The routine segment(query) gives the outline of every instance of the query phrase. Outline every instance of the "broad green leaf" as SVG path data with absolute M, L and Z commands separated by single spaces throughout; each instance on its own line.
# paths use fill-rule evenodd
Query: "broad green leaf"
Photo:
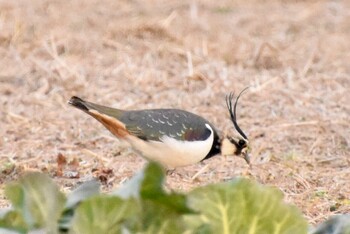
M 319 225 L 316 229 L 311 232 L 311 234 L 350 234 L 350 214 L 346 215 L 335 215 Z
M 95 180 L 91 180 L 93 181 L 88 181 L 82 184 L 68 195 L 67 200 L 65 207 L 65 209 L 60 220 L 59 221 L 59 227 L 61 231 L 66 231 L 70 228 L 70 224 L 74 214 L 74 212 L 76 208 L 80 202 L 100 193 L 100 184 Z
M 204 222 L 200 215 L 201 214 L 189 214 L 191 215 L 186 215 L 184 216 L 184 220 L 186 228 L 186 232 L 183 233 L 185 234 L 210 234 L 212 233 L 210 225 L 208 223 Z
M 0 231 L 0 233 L 6 233 L 5 230 L 10 233 L 10 232 L 19 233 L 25 233 L 28 231 L 27 226 L 24 220 L 23 221 L 23 216 L 17 211 L 10 209 L 5 210 L 7 211 L 3 210 L 2 212 L 0 220 L 0 229 L 4 229 Z
M 186 224 L 183 219 L 184 214 L 173 209 L 173 208 L 158 202 L 150 200 L 142 200 L 141 205 L 142 211 L 139 215 L 135 217 L 134 224 L 130 221 L 128 226 L 132 233 L 183 233 L 186 227 Z
M 148 163 L 148 164 L 144 170 L 144 175 L 141 186 L 141 190 L 140 192 L 142 196 L 143 197 L 148 198 L 146 197 L 151 197 L 164 193 L 163 186 L 165 178 L 165 174 L 164 170 L 159 164 L 152 162 Z
M 158 164 L 150 161 L 142 172 L 137 174 L 120 188 L 111 194 L 118 196 L 122 198 L 127 198 L 132 197 L 137 198 L 143 200 L 150 200 L 162 206 L 167 207 L 172 211 L 182 213 L 189 213 L 192 211 L 187 206 L 186 196 L 182 194 L 174 193 L 176 192 L 169 193 L 165 192 L 163 186 L 164 181 L 165 177 L 164 169 Z
M 145 196 L 151 196 L 156 195 L 160 193 L 163 193 L 164 171 L 159 165 L 153 162 L 149 162 L 143 170 L 135 175 L 120 188 L 111 193 L 114 195 L 124 198 L 134 197 L 139 199 L 142 193 Z
M 157 163 L 149 163 L 143 171 L 144 172 L 138 174 L 113 194 L 125 198 L 130 197 L 134 197 L 138 199 L 138 204 L 141 208 L 141 212 L 136 216 L 128 220 L 127 226 L 132 233 L 180 233 L 184 230 L 185 224 L 183 220 L 183 214 L 193 213 L 193 211 L 187 207 L 187 200 L 185 195 L 172 192 L 170 193 L 164 191 L 163 184 L 165 176 L 164 170 Z
M 153 222 L 141 231 L 136 232 L 139 234 L 181 234 L 185 232 L 185 225 L 181 219 L 175 218 L 164 217 L 164 219 L 160 222 Z
M 12 203 L 14 210 L 18 212 L 21 215 L 29 230 L 43 228 L 50 233 L 56 233 L 58 230 L 58 225 L 57 223 L 64 207 L 65 199 L 64 195 L 60 192 L 55 184 L 47 175 L 39 173 L 28 173 L 17 182 L 7 185 L 5 189 L 5 193 L 7 197 Z
M 100 196 L 93 197 L 86 200 L 81 203 L 76 210 L 71 224 L 71 233 L 76 233 L 93 234 L 100 233 L 109 234 L 120 233 L 124 227 L 124 222 L 130 217 L 137 214 L 139 212 L 139 208 L 136 203 L 135 199 L 130 199 L 124 200 L 118 197 L 104 196 L 100 195 Z
M 271 234 L 288 233 L 292 234 L 296 233 L 300 234 L 307 233 L 307 223 L 298 210 L 293 206 L 288 205 L 283 202 L 281 192 L 272 188 L 256 184 L 244 179 L 240 179 L 232 182 L 210 185 L 196 189 L 189 193 L 189 204 L 191 208 L 201 213 L 201 217 L 204 223 L 209 223 L 212 233 L 221 233 L 225 234 L 246 233 L 253 234 L 257 233 L 262 234 Z
M 185 195 L 176 193 L 174 192 L 168 193 L 164 191 L 163 186 L 165 175 L 164 171 L 162 167 L 155 163 L 149 163 L 144 173 L 144 179 L 143 179 L 140 192 L 143 199 L 150 200 L 157 204 L 161 205 L 165 207 L 169 208 L 169 211 L 180 213 L 192 213 L 192 210 L 188 208 L 187 204 L 187 200 Z

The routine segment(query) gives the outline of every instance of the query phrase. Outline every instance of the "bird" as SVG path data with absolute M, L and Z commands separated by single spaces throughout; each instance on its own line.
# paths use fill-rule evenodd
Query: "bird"
M 132 149 L 138 154 L 149 161 L 154 161 L 169 169 L 173 169 L 189 165 L 194 164 L 220 154 L 225 156 L 234 155 L 244 158 L 247 163 L 250 164 L 249 153 L 249 141 L 246 135 L 237 124 L 236 115 L 236 110 L 238 101 L 241 95 L 246 89 L 239 93 L 233 105 L 234 94 L 232 92 L 226 96 L 226 104 L 234 127 L 238 134 L 220 136 L 212 123 L 200 116 L 185 110 L 177 109 L 155 109 L 125 110 L 113 108 L 86 101 L 76 96 L 72 96 L 68 103 L 74 107 L 90 115 L 98 121 L 120 140 L 128 142 Z

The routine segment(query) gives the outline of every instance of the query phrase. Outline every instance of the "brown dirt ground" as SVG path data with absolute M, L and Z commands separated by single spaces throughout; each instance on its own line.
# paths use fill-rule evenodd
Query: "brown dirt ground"
M 96 176 L 105 181 L 104 190 L 114 189 L 143 167 L 144 161 L 116 139 L 96 121 L 66 104 L 71 95 L 77 95 L 98 103 L 126 109 L 134 109 L 166 107 L 182 108 L 199 114 L 209 119 L 222 131 L 233 130 L 223 98 L 230 91 L 239 91 L 247 86 L 251 87 L 239 104 L 239 123 L 251 139 L 253 166 L 250 170 L 242 159 L 231 157 L 216 157 L 199 164 L 182 168 L 167 178 L 167 186 L 172 189 L 187 190 L 197 186 L 231 179 L 238 176 L 249 177 L 264 184 L 276 186 L 284 192 L 286 201 L 296 204 L 311 223 L 319 223 L 331 214 L 350 212 L 350 117 L 350 42 L 350 18 L 348 1 L 294 1 L 290 0 L 182 1 L 120 1 L 78 0 L 74 1 L 19 0 L 0 2 L 0 123 L 1 207 L 7 204 L 3 191 L 4 184 L 31 170 L 48 172 L 64 191 L 69 191 L 79 183 Z M 61 159 L 59 169 L 57 162 L 58 154 Z

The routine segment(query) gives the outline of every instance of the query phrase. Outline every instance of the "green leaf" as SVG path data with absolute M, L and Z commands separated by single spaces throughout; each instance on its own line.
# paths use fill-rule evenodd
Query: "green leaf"
M 68 195 L 67 200 L 65 207 L 65 209 L 60 220 L 59 221 L 59 225 L 60 231 L 68 231 L 72 219 L 76 208 L 80 202 L 100 193 L 100 184 L 95 180 L 91 180 L 93 181 L 88 181 L 82 184 Z
M 164 193 L 163 186 L 165 178 L 165 174 L 164 169 L 158 164 L 150 161 L 144 170 L 144 176 L 142 181 L 140 190 L 141 196 L 145 198 L 150 197 L 156 196 Z
M 17 211 L 11 209 L 1 210 L 0 227 L 0 229 L 4 229 L 0 231 L 0 233 L 6 233 L 5 230 L 9 233 L 11 232 L 18 233 L 25 233 L 28 231 L 27 226 L 24 220 L 22 215 Z
M 181 233 L 185 230 L 186 226 L 183 218 L 184 214 L 175 210 L 171 207 L 153 200 L 142 200 L 141 205 L 142 213 L 141 211 L 136 218 L 135 216 L 133 222 L 130 220 L 128 227 L 133 233 L 137 232 L 142 233 Z
M 167 207 L 171 210 L 175 212 L 184 213 L 190 213 L 193 211 L 187 207 L 187 203 L 186 196 L 182 194 L 174 193 L 176 192 L 169 193 L 165 192 L 163 188 L 165 177 L 165 173 L 163 168 L 158 164 L 150 161 L 141 173 L 139 173 L 131 179 L 120 188 L 111 194 L 118 196 L 122 198 L 127 198 L 132 197 L 143 200 L 148 200 L 163 206 Z
M 185 195 L 172 192 L 170 193 L 164 191 L 163 186 L 165 175 L 163 168 L 157 164 L 150 162 L 143 171 L 144 172 L 138 174 L 123 186 L 115 192 L 113 194 L 124 198 L 131 197 L 137 198 L 139 206 L 141 207 L 141 212 L 135 217 L 129 220 L 127 226 L 132 233 L 138 232 L 139 233 L 181 233 L 181 230 L 184 230 L 185 224 L 183 220 L 183 214 L 194 213 L 187 205 L 187 200 Z
M 141 189 L 140 193 L 142 198 L 148 200 L 153 201 L 153 202 L 166 207 L 170 209 L 169 211 L 171 211 L 183 214 L 188 213 L 193 213 L 191 209 L 188 208 L 187 203 L 187 199 L 185 195 L 176 193 L 174 192 L 168 193 L 164 191 L 163 186 L 165 175 L 164 171 L 162 167 L 155 163 L 149 163 L 144 173 L 144 178 L 142 182 Z
M 186 234 L 190 234 L 194 233 L 199 234 L 211 234 L 212 232 L 211 227 L 208 223 L 204 222 L 200 215 L 198 214 L 193 214 L 189 215 L 185 215 L 184 217 L 184 220 L 186 228 Z
M 135 175 L 120 188 L 111 193 L 122 198 L 128 198 L 133 197 L 139 199 L 141 195 L 144 197 L 149 197 L 156 196 L 159 194 L 163 194 L 163 185 L 165 176 L 164 169 L 158 164 L 153 162 L 149 162 L 143 170 Z
M 235 233 L 250 233 L 248 234 L 260 233 L 277 234 L 282 233 L 307 233 L 307 223 L 298 210 L 293 206 L 283 203 L 281 192 L 275 189 L 259 185 L 244 179 L 240 179 L 232 182 L 206 186 L 201 188 L 196 189 L 189 194 L 189 205 L 195 210 L 201 213 L 201 218 L 203 222 L 209 224 L 212 233 L 234 234 Z
M 20 214 L 29 230 L 43 228 L 48 232 L 57 234 L 58 228 L 57 220 L 58 221 L 64 207 L 65 197 L 58 189 L 51 179 L 47 175 L 39 173 L 28 173 L 17 182 L 7 185 L 5 189 L 5 194 L 12 203 L 14 210 Z
M 82 233 L 87 234 L 104 233 L 108 234 L 111 233 L 120 233 L 124 225 L 125 220 L 139 212 L 139 209 L 134 199 L 130 199 L 124 200 L 118 197 L 105 196 L 99 195 L 101 196 L 94 197 L 84 201 L 77 207 L 71 226 L 71 233 Z
M 156 234 L 154 233 L 161 234 L 180 234 L 185 232 L 186 228 L 184 223 L 183 220 L 175 217 L 174 218 L 166 217 L 166 216 L 160 221 L 162 222 L 154 222 L 150 223 L 147 227 L 137 232 L 132 232 L 130 233 L 147 234 Z

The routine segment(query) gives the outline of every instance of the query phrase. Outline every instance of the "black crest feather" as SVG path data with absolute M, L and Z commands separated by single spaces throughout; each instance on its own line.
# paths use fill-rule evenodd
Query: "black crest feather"
M 239 99 L 243 92 L 247 90 L 250 87 L 247 87 L 241 91 L 237 97 L 235 102 L 233 106 L 234 93 L 232 92 L 228 95 L 226 97 L 226 104 L 230 114 L 230 116 L 235 128 L 239 134 L 241 134 L 242 137 L 247 140 L 248 139 L 244 132 L 241 129 L 238 125 L 236 118 L 237 114 L 236 113 L 237 104 Z

